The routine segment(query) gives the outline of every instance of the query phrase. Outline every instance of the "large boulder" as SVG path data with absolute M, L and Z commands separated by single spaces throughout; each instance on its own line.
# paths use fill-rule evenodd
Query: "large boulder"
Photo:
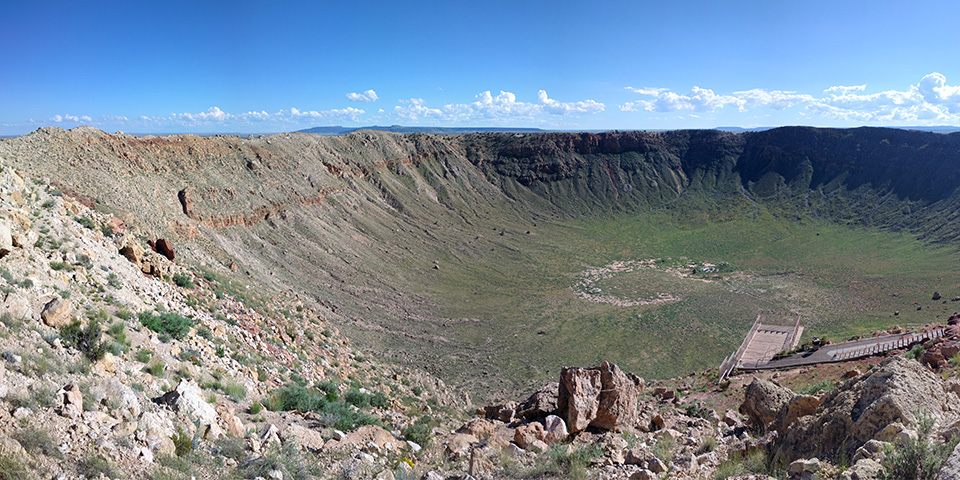
M 592 368 L 564 367 L 561 371 L 558 394 L 558 412 L 560 417 L 565 419 L 571 435 L 590 427 L 611 430 L 620 430 L 634 427 L 638 417 L 637 402 L 642 381 L 634 375 L 623 372 L 614 364 L 604 361 L 601 366 Z
M 55 328 L 59 328 L 67 325 L 71 322 L 73 310 L 70 301 L 56 296 L 45 305 L 41 313 L 41 318 L 46 325 Z
M 281 434 L 285 442 L 291 442 L 301 450 L 307 450 L 317 452 L 323 448 L 325 442 L 320 432 L 297 424 L 291 424 Z
M 516 416 L 528 420 L 535 420 L 552 415 L 557 412 L 557 407 L 559 384 L 554 382 L 545 385 L 523 402 L 516 408 Z
M 740 412 L 746 415 L 754 429 L 763 432 L 776 420 L 780 413 L 790 402 L 795 395 L 792 391 L 773 382 L 756 377 L 747 387 L 744 400 L 740 407 Z
M 915 428 L 921 414 L 935 421 L 935 429 L 949 424 L 960 416 L 960 399 L 948 390 L 940 378 L 917 361 L 898 356 L 885 361 L 867 375 L 851 379 L 825 396 L 816 414 L 800 418 L 782 433 L 777 456 L 786 463 L 799 458 L 833 458 L 843 455 L 852 456 L 858 448 L 879 435 L 890 425 L 898 422 L 910 429 Z
M 207 402 L 200 394 L 199 387 L 190 380 L 181 380 L 175 389 L 163 395 L 158 401 L 172 406 L 189 421 L 197 424 L 200 429 L 200 436 L 209 440 L 217 440 L 223 433 L 217 422 L 218 415 L 214 407 Z

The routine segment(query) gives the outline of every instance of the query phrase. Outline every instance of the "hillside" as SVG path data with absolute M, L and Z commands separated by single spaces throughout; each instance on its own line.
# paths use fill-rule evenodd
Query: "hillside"
M 960 392 L 959 315 L 950 315 L 960 296 L 954 217 L 956 136 L 877 130 L 788 129 L 740 134 L 716 132 L 434 136 L 360 132 L 337 138 L 300 134 L 253 138 L 185 136 L 136 139 L 83 128 L 70 131 L 47 129 L 0 143 L 0 418 L 1 478 L 79 477 L 90 478 L 592 478 L 619 479 L 752 477 L 874 479 L 882 470 L 896 478 L 918 457 L 930 471 L 956 476 Z M 848 363 L 736 376 L 718 386 L 714 365 L 738 344 L 759 309 L 795 310 L 816 334 L 869 335 L 894 323 L 951 323 L 948 337 Z
M 957 160 L 960 136 L 886 129 L 830 130 L 797 127 L 737 134 L 714 131 L 433 135 L 363 131 L 337 137 L 283 134 L 253 138 L 180 136 L 140 137 L 107 134 L 93 129 L 41 129 L 29 135 L 0 142 L 0 158 L 123 220 L 143 238 L 169 238 L 185 261 L 260 287 L 269 296 L 285 292 L 313 307 L 361 345 L 389 359 L 420 366 L 483 397 L 507 395 L 517 387 L 534 388 L 561 366 L 610 359 L 646 376 L 667 377 L 715 365 L 738 344 L 759 308 L 799 311 L 822 333 L 848 335 L 895 323 L 917 323 L 949 316 L 951 305 L 914 309 L 936 289 L 952 298 L 960 277 L 942 266 L 957 253 L 942 246 L 957 238 Z M 591 297 L 574 287 L 589 269 L 631 260 L 657 260 L 662 269 L 626 272 L 593 287 L 627 299 L 627 306 Z M 676 276 L 681 266 L 699 263 L 730 263 L 729 271 L 708 284 Z M 678 327 L 698 334 L 676 339 Z

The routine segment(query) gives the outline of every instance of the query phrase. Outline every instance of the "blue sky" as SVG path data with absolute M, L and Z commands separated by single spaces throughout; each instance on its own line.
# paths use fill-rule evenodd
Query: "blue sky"
M 582 1 L 306 2 L 275 5 L 271 2 L 38 2 L 14 0 L 0 3 L 0 134 L 21 134 L 49 125 L 71 128 L 85 123 L 112 132 L 278 132 L 323 125 L 521 126 L 554 129 L 645 129 L 791 125 L 839 126 L 880 125 L 960 125 L 960 2 L 848 1 L 751 1 L 705 2 Z

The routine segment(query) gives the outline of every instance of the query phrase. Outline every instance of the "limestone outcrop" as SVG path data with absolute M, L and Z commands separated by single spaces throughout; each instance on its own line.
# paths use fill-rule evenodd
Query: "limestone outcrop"
M 558 398 L 558 409 L 560 418 L 564 418 L 571 434 L 582 431 L 589 427 L 611 430 L 616 430 L 635 426 L 638 418 L 637 400 L 642 383 L 637 376 L 623 372 L 615 364 L 604 362 L 597 368 L 564 367 L 561 371 Z
M 802 458 L 830 458 L 843 454 L 852 455 L 860 447 L 883 432 L 889 425 L 899 422 L 909 428 L 916 427 L 921 414 L 935 421 L 935 428 L 950 424 L 960 416 L 960 398 L 948 390 L 940 378 L 917 361 L 898 356 L 885 361 L 867 375 L 851 379 L 825 396 L 816 414 L 800 418 L 783 432 L 777 455 L 787 462 Z

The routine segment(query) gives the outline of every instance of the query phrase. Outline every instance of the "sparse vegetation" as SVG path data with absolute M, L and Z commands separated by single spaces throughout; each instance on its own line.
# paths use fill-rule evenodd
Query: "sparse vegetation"
M 76 348 L 90 360 L 95 361 L 101 360 L 107 351 L 107 347 L 102 341 L 102 331 L 100 327 L 100 321 L 99 317 L 93 316 L 89 321 L 86 327 L 82 326 L 80 321 L 75 319 L 72 323 L 61 328 L 60 335 L 64 343 L 69 346 Z
M 143 326 L 159 334 L 161 340 L 167 341 L 171 338 L 182 339 L 190 330 L 194 324 L 193 320 L 172 312 L 165 312 L 157 314 L 146 312 L 142 312 L 138 318 Z
M 917 435 L 909 440 L 906 445 L 889 449 L 882 463 L 883 470 L 879 476 L 880 480 L 933 480 L 937 478 L 941 468 L 948 457 L 960 441 L 960 436 L 954 435 L 948 442 L 931 441 L 931 434 L 934 422 L 932 418 L 920 413 L 917 429 Z

